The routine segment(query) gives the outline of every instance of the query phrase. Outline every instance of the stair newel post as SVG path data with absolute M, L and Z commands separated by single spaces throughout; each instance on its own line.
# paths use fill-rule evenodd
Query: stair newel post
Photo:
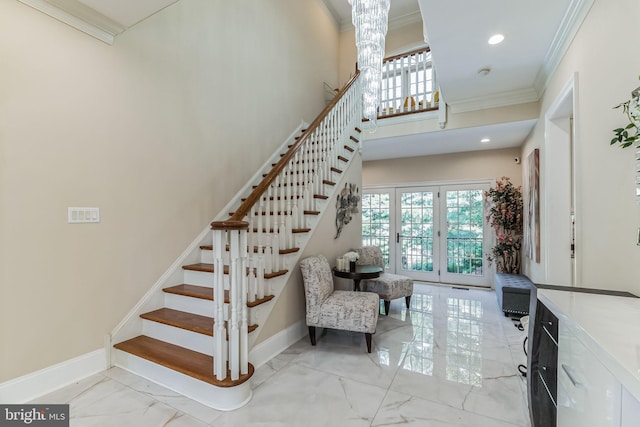
M 248 230 L 240 230 L 240 249 L 241 259 L 240 272 L 241 282 L 240 297 L 238 302 L 241 312 L 240 337 L 240 374 L 244 375 L 248 374 L 248 315 L 247 298 L 249 283 L 249 276 L 247 271 L 248 259 Z
M 240 370 L 240 342 L 239 319 L 239 307 L 241 284 L 241 270 L 240 247 L 240 230 L 230 230 L 230 258 L 231 258 L 229 275 L 230 313 L 230 317 L 228 322 L 229 348 L 229 367 L 232 381 L 238 379 Z
M 227 351 L 226 332 L 224 324 L 224 314 L 225 310 L 224 303 L 224 268 L 223 255 L 226 242 L 226 232 L 223 230 L 213 230 L 213 237 L 214 263 L 214 302 L 215 308 L 214 313 L 214 330 L 215 328 L 214 337 L 215 350 L 214 361 L 214 373 L 219 381 L 227 378 Z

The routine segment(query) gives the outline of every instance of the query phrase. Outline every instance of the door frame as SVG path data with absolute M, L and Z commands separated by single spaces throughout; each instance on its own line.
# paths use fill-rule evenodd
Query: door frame
M 480 189 L 488 188 L 495 183 L 495 178 L 486 178 L 482 179 L 473 179 L 421 182 L 395 183 L 380 185 L 373 185 L 363 186 L 362 193 L 390 193 L 390 203 L 396 204 L 396 191 L 401 188 L 424 187 L 437 187 L 442 188 L 460 186 L 475 186 Z M 485 220 L 483 223 L 483 272 L 484 284 L 479 284 L 473 280 L 462 283 L 477 286 L 491 287 L 494 274 L 494 267 L 487 266 L 486 255 L 489 251 L 494 241 L 494 237 Z M 394 241 L 397 232 L 396 225 L 398 221 L 396 217 L 395 207 L 390 208 L 390 214 L 394 216 L 390 218 L 390 235 L 389 247 L 393 248 L 397 245 Z M 394 250 L 390 250 L 388 272 L 396 273 L 397 259 L 396 254 L 398 249 Z M 442 274 L 433 281 L 441 283 L 450 283 L 442 280 Z M 483 217 L 486 217 L 486 203 L 483 202 Z M 446 213 L 446 204 L 440 203 L 440 210 L 444 208 Z M 441 223 L 433 226 L 441 227 Z M 437 215 L 442 215 L 439 211 Z M 463 276 L 471 278 L 472 276 Z
M 494 239 L 492 235 L 491 230 L 486 220 L 486 212 L 487 208 L 484 195 L 489 189 L 495 180 L 491 180 L 483 183 L 476 182 L 467 184 L 444 185 L 439 187 L 441 192 L 443 192 L 440 205 L 441 213 L 440 212 L 442 230 L 440 242 L 440 282 L 446 283 L 463 284 L 476 286 L 491 287 L 493 280 L 493 271 L 488 262 L 486 257 L 490 250 Z M 464 275 L 457 273 L 447 273 L 447 267 L 448 246 L 447 237 L 446 223 L 447 213 L 447 207 L 445 195 L 447 190 L 469 190 L 472 189 L 482 191 L 482 232 L 483 236 L 482 247 L 482 275 Z

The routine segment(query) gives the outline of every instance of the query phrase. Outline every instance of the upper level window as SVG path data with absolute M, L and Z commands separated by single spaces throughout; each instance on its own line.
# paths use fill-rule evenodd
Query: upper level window
M 438 107 L 438 95 L 435 80 L 435 75 L 432 65 L 430 48 L 422 49 L 384 59 L 383 68 L 381 104 L 379 118 L 434 109 Z

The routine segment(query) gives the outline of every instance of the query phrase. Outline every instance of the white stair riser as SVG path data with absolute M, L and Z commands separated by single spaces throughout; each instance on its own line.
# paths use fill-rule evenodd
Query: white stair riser
M 115 365 L 186 396 L 206 406 L 223 411 L 230 411 L 246 405 L 252 397 L 252 393 L 249 380 L 238 386 L 225 388 L 217 387 L 146 360 L 116 349 L 115 356 Z
M 214 301 L 207 300 L 169 293 L 164 294 L 165 307 L 180 311 L 196 314 L 209 317 L 213 317 L 215 308 Z
M 154 321 L 143 319 L 143 334 L 147 336 L 205 354 L 213 356 L 214 352 L 214 338 L 210 336 L 159 323 Z
M 184 283 L 187 284 L 203 286 L 213 288 L 214 280 L 213 273 L 189 270 L 184 270 Z M 228 278 L 225 274 L 225 288 L 228 288 Z
M 213 264 L 214 260 L 213 256 L 213 252 L 214 251 L 210 250 L 203 249 L 200 254 L 201 258 L 200 262 L 209 264 Z

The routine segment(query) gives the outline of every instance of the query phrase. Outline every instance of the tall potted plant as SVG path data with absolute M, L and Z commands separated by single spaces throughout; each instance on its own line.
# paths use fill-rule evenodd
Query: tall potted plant
M 491 250 L 487 257 L 489 262 L 496 262 L 497 271 L 501 273 L 519 274 L 521 266 L 521 256 L 520 252 L 522 244 L 523 220 L 523 200 L 521 186 L 515 187 L 508 177 L 501 177 L 496 183 L 495 187 L 490 188 L 485 194 L 485 199 L 489 205 L 488 212 L 486 219 L 496 233 L 496 244 Z

